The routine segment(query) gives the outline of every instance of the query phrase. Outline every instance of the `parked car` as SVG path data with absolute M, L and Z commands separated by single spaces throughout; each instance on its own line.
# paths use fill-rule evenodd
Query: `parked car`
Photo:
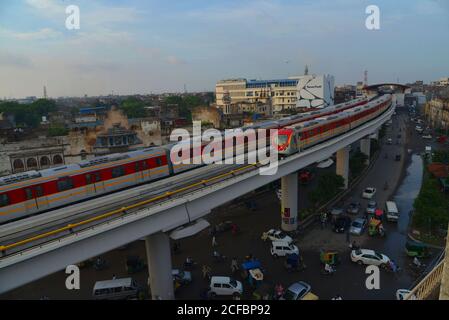
M 367 219 L 363 218 L 356 218 L 352 223 L 350 229 L 350 233 L 356 235 L 361 235 L 364 231 L 366 227 L 367 223 Z
M 277 258 L 278 257 L 293 254 L 299 255 L 299 251 L 298 247 L 288 242 L 282 241 L 273 241 L 271 245 L 270 251 L 273 257 Z
M 348 207 L 347 209 L 347 213 L 356 215 L 357 214 L 359 213 L 361 205 L 357 202 L 351 202 Z
M 351 219 L 349 217 L 345 216 L 342 216 L 337 218 L 333 227 L 333 231 L 337 233 L 343 233 L 350 228 L 351 223 Z
M 191 272 L 178 269 L 173 269 L 172 272 L 173 281 L 176 282 L 177 282 L 181 285 L 186 285 L 192 282 L 192 277 Z
M 93 299 L 98 300 L 117 300 L 134 298 L 138 296 L 140 289 L 136 282 L 131 278 L 122 278 L 120 279 L 116 279 L 100 281 L 95 282 L 92 294 Z
M 311 286 L 305 282 L 301 281 L 294 283 L 288 287 L 284 294 L 280 299 L 281 300 L 300 300 L 305 296 L 311 291 Z
M 392 139 L 390 138 L 387 139 L 387 144 L 390 145 L 393 143 Z
M 262 234 L 262 238 L 265 242 L 265 240 L 277 241 L 281 241 L 291 243 L 293 242 L 293 239 L 285 233 L 282 231 L 275 229 L 271 229 L 267 232 L 265 232 Z
M 425 139 L 429 139 L 429 140 L 433 138 L 432 135 L 428 134 L 424 135 L 422 135 L 422 138 Z
M 374 214 L 377 207 L 377 202 L 373 200 L 370 200 L 367 205 L 366 212 L 368 214 Z
M 210 281 L 209 292 L 209 296 L 213 297 L 216 296 L 241 296 L 243 293 L 243 287 L 241 282 L 226 276 L 213 276 Z
M 362 196 L 362 198 L 368 199 L 372 199 L 375 195 L 377 190 L 375 189 L 377 188 L 372 187 L 368 187 L 363 191 Z
M 352 250 L 351 253 L 351 260 L 354 262 L 358 263 L 360 265 L 366 264 L 367 265 L 374 265 L 384 267 L 386 267 L 390 260 L 387 256 L 377 252 L 373 250 L 365 249 L 358 249 L 356 250 Z

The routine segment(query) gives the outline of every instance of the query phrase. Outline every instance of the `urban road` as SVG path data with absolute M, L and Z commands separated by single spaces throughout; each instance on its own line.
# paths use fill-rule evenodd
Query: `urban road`
M 391 257 L 403 270 L 397 274 L 388 273 L 381 271 L 380 289 L 367 290 L 365 283 L 366 279 L 365 268 L 351 262 L 349 255 L 350 251 L 345 234 L 335 234 L 328 225 L 323 230 L 318 223 L 307 229 L 297 237 L 296 241 L 307 267 L 303 271 L 290 273 L 285 270 L 282 258 L 274 259 L 269 253 L 269 244 L 261 240 L 262 233 L 272 228 L 280 228 L 280 203 L 274 191 L 267 191 L 254 197 L 257 209 L 251 210 L 242 205 L 231 205 L 220 208 L 211 213 L 208 218 L 211 225 L 230 220 L 240 226 L 240 232 L 235 236 L 229 231 L 217 234 L 216 238 L 218 245 L 215 249 L 227 257 L 225 261 L 220 263 L 214 262 L 212 240 L 207 229 L 192 237 L 181 240 L 179 252 L 172 254 L 173 268 L 181 269 L 186 258 L 190 256 L 197 262 L 197 266 L 191 269 L 193 281 L 189 285 L 179 288 L 176 293 L 176 299 L 201 299 L 201 293 L 208 287 L 208 282 L 202 278 L 201 268 L 204 264 L 210 267 L 212 275 L 232 276 L 231 269 L 231 260 L 234 256 L 241 263 L 246 255 L 251 254 L 260 260 L 265 271 L 265 283 L 271 286 L 281 283 L 285 288 L 295 281 L 304 281 L 312 285 L 312 292 L 322 299 L 330 299 L 338 294 L 345 299 L 395 299 L 395 291 L 400 288 L 409 288 L 419 276 L 408 268 L 411 261 L 404 253 L 404 247 L 408 232 L 409 214 L 414 199 L 419 191 L 422 174 L 422 164 L 419 155 L 429 143 L 421 138 L 414 130 L 414 124 L 405 112 L 393 117 L 393 124 L 387 128 L 385 140 L 390 137 L 394 140 L 392 145 L 381 144 L 379 157 L 368 173 L 364 176 L 351 193 L 335 206 L 344 207 L 352 201 L 359 201 L 362 205 L 360 216 L 365 211 L 367 201 L 360 198 L 363 189 L 368 186 L 377 187 L 376 201 L 382 209 L 387 199 L 395 199 L 402 214 L 399 223 L 386 223 L 387 234 L 385 238 L 368 237 L 366 230 L 362 236 L 351 236 L 350 241 L 356 241 L 361 248 L 374 249 Z M 3 299 L 40 299 L 44 297 L 51 299 L 90 299 L 95 281 L 132 276 L 140 286 L 147 287 L 148 274 L 147 269 L 129 276 L 125 268 L 126 256 L 137 255 L 145 259 L 145 241 L 137 241 L 126 246 L 103 254 L 108 266 L 105 270 L 97 271 L 92 267 L 81 268 L 81 288 L 77 290 L 67 290 L 65 286 L 66 275 L 63 270 L 0 296 Z M 320 249 L 331 249 L 339 251 L 342 261 L 333 276 L 323 275 L 319 257 Z M 317 177 L 307 186 L 299 186 L 299 207 L 304 208 L 307 204 L 307 194 L 316 184 Z M 247 283 L 237 273 L 234 277 L 243 282 L 245 291 L 244 298 L 251 298 L 251 291 Z M 394 161 L 395 154 L 402 154 L 401 161 Z M 315 169 L 318 176 L 329 169 Z M 386 181 L 389 187 L 384 189 Z

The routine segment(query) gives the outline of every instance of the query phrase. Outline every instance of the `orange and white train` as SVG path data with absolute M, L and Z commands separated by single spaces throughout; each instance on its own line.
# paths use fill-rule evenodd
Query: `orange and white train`
M 172 149 L 176 143 L 167 145 L 100 157 L 78 163 L 37 171 L 30 171 L 0 178 L 0 224 L 71 204 L 127 188 L 169 177 L 200 166 L 193 161 L 189 164 L 173 164 L 170 155 Z M 278 144 L 278 149 L 281 155 L 285 156 L 346 131 L 376 116 L 384 110 L 391 101 L 391 96 L 382 96 L 371 101 L 361 98 L 326 108 L 292 116 L 275 121 L 265 121 L 244 129 L 266 130 L 279 129 Z M 192 146 L 190 154 L 191 159 L 200 155 Z M 270 143 L 270 135 L 266 133 L 267 139 L 267 144 Z M 201 153 L 206 144 L 201 142 Z M 237 146 L 232 147 L 232 148 L 246 150 Z M 225 148 L 224 141 L 221 148 Z
M 278 148 L 278 152 L 281 157 L 285 157 L 329 139 L 342 134 L 355 128 L 378 116 L 387 110 L 391 106 L 392 98 L 389 94 L 374 99 L 366 104 L 351 108 L 338 113 L 322 117 L 318 117 L 295 125 L 285 127 L 279 130 L 276 142 Z

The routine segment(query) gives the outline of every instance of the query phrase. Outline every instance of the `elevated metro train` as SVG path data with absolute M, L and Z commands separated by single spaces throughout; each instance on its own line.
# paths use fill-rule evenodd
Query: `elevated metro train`
M 202 165 L 192 161 L 190 164 L 173 164 L 170 157 L 171 150 L 178 142 L 167 145 L 100 157 L 78 163 L 37 171 L 30 171 L 0 178 L 0 224 L 43 212 L 108 193 L 175 175 Z M 391 101 L 391 97 L 385 96 L 369 101 L 365 98 L 357 99 L 346 103 L 285 118 L 275 121 L 267 121 L 242 129 L 279 129 L 280 137 L 278 143 L 278 150 L 285 156 L 337 134 L 351 129 L 351 122 L 359 124 L 376 116 L 385 109 L 386 101 Z M 190 159 L 200 155 L 191 148 Z M 282 141 L 287 133 L 288 148 L 284 149 L 285 145 Z M 207 143 L 201 142 L 201 152 Z M 267 144 L 270 143 L 270 137 L 267 133 Z M 223 150 L 225 145 L 223 140 Z

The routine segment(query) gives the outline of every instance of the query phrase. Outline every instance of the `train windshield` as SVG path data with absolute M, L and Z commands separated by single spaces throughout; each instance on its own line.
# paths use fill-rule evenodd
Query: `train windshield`
M 278 134 L 276 141 L 279 146 L 280 146 L 284 145 L 288 143 L 289 135 L 287 134 Z

